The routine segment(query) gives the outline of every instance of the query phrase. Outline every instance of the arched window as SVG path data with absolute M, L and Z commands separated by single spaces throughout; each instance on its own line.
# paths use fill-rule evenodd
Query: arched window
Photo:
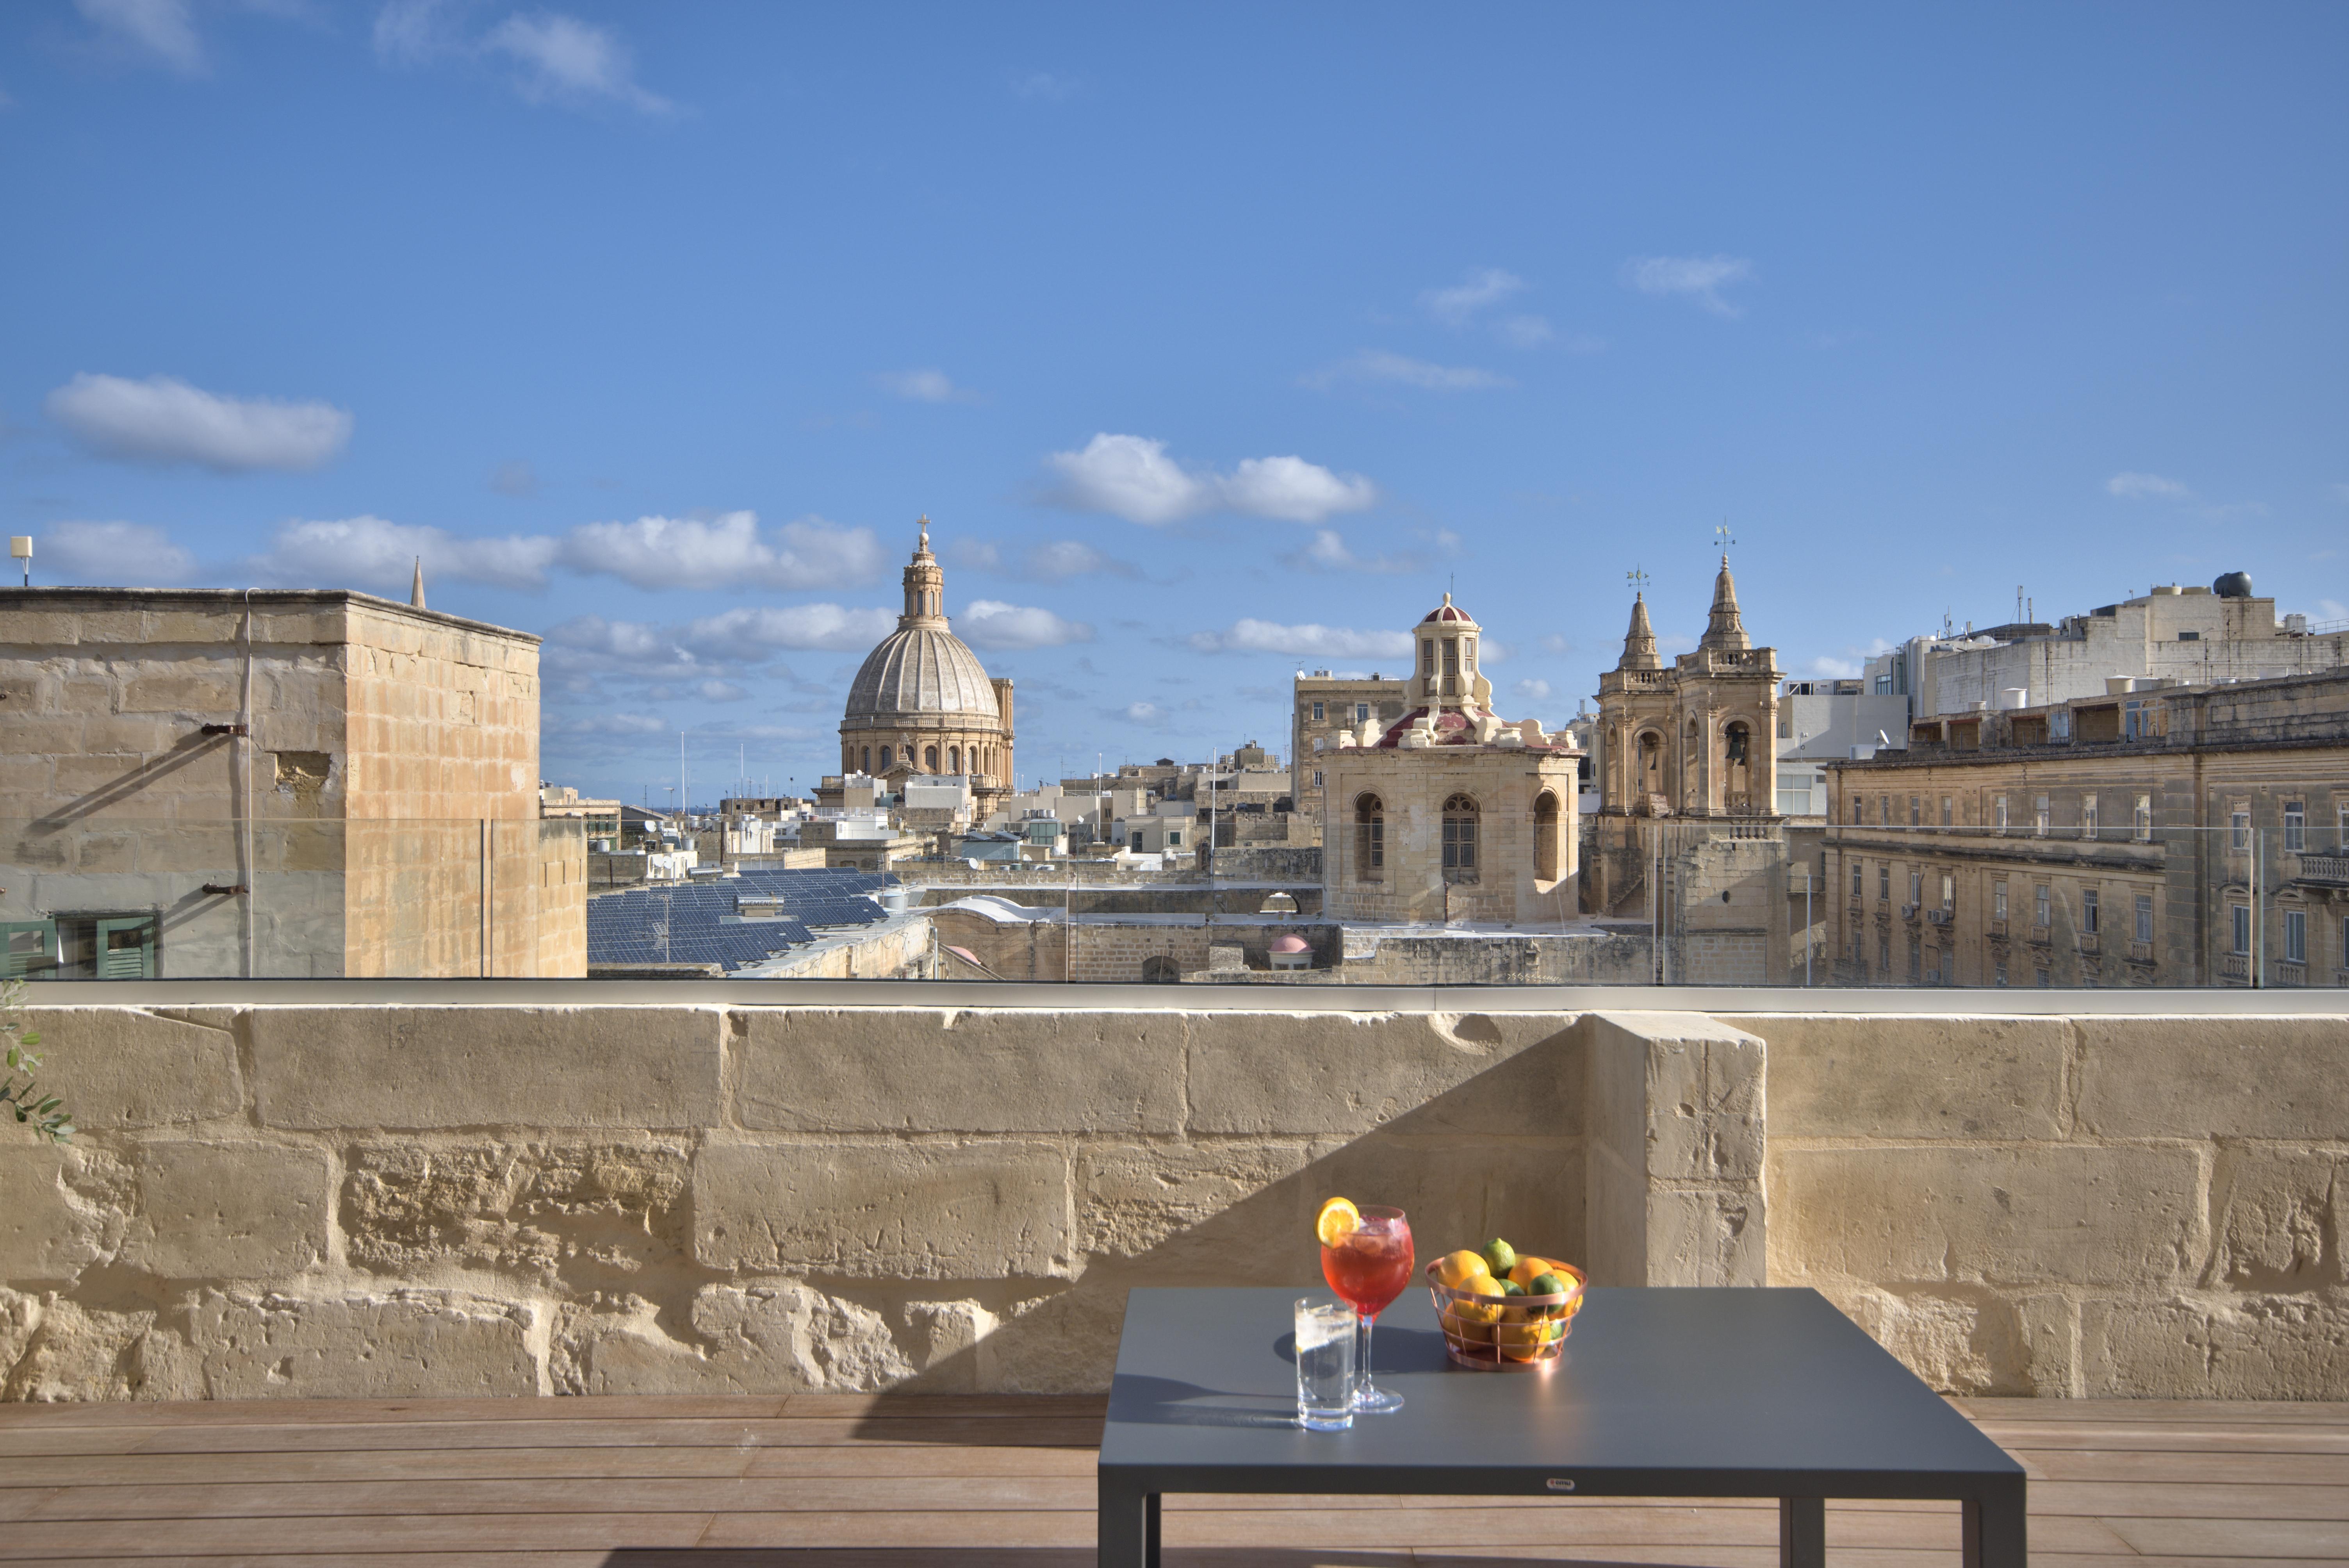
M 1443 875 L 1446 883 L 1474 883 L 1477 882 L 1477 837 L 1478 806 L 1468 795 L 1457 794 L 1445 799 L 1442 810 Z
M 1381 799 L 1372 793 L 1359 796 L 1355 803 L 1355 877 L 1359 882 L 1383 882 L 1383 808 Z
M 938 748 L 933 745 L 926 748 L 925 753 L 925 769 L 933 776 L 938 772 Z
M 882 770 L 885 772 L 890 768 L 892 758 L 892 748 L 885 744 L 880 749 L 880 764 Z
M 862 770 L 869 775 L 873 767 L 873 755 L 872 748 L 868 746 L 863 748 L 862 760 Z
M 1554 792 L 1545 789 L 1537 797 L 1534 814 L 1537 880 L 1553 882 L 1559 876 L 1561 828 L 1559 799 Z
M 1174 957 L 1166 955 L 1154 955 L 1144 959 L 1142 967 L 1141 979 L 1146 983 L 1175 983 L 1180 981 L 1179 965 Z
M 1724 736 L 1726 761 L 1733 764 L 1745 763 L 1750 758 L 1750 732 L 1747 726 L 1742 722 L 1733 722 L 1727 728 Z
M 962 770 L 961 764 L 961 752 L 959 747 L 949 747 L 947 753 L 948 761 L 947 768 L 949 774 L 960 774 Z

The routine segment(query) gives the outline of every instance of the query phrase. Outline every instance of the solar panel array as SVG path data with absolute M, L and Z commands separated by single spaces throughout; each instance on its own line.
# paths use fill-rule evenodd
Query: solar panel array
M 593 966 L 677 963 L 714 964 L 734 972 L 817 939 L 813 927 L 862 926 L 885 918 L 874 894 L 898 880 L 887 873 L 826 868 L 803 870 L 752 870 L 730 877 L 643 888 L 589 899 L 586 907 L 588 962 Z

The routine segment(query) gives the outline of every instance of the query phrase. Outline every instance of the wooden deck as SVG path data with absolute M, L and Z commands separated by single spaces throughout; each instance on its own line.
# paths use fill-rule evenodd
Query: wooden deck
M 835 1568 L 920 1561 L 960 1568 L 1091 1563 L 1094 1457 L 1102 1405 L 1093 1398 L 927 1398 L 805 1396 L 766 1398 L 647 1398 L 0 1407 L 0 1561 L 393 1568 Z M 2048 1568 L 2349 1562 L 2349 1406 L 1968 1400 L 1960 1406 L 2031 1470 L 2033 1560 Z M 1169 1561 L 1204 1568 L 1389 1568 L 1565 1561 L 1765 1567 L 1776 1561 L 1775 1505 L 1602 1501 L 1170 1498 L 1165 1522 Z M 1830 1563 L 1956 1568 L 1959 1526 L 1954 1504 L 1829 1506 Z

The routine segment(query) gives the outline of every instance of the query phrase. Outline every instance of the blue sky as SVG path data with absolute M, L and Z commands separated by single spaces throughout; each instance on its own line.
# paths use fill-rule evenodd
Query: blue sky
M 1393 668 L 1407 628 L 1449 586 L 1486 627 L 1503 713 L 1558 722 L 1617 655 L 1638 566 L 1669 649 L 1702 630 L 1718 524 L 1729 525 L 1748 625 L 1792 674 L 1847 673 L 1879 640 L 2010 617 L 2020 583 L 2044 617 L 2240 567 L 2288 610 L 2349 617 L 2349 11 L 2339 6 L 905 7 L 31 0 L 0 11 L 0 509 L 40 542 L 37 581 L 357 587 L 401 595 L 420 551 L 433 606 L 544 634 L 548 777 L 659 803 L 684 731 L 700 799 L 749 773 L 805 789 L 828 767 L 848 677 L 892 618 L 917 513 L 932 517 L 957 626 L 1018 688 L 1020 778 L 1261 740 L 1285 750 L 1288 678 L 1299 668 Z

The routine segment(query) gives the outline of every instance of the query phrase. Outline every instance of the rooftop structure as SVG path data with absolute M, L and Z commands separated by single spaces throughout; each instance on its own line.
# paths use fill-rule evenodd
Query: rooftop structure
M 864 772 L 894 783 L 911 774 L 967 775 L 982 814 L 1009 789 L 1013 776 L 1012 682 L 990 678 L 970 648 L 953 634 L 943 606 L 944 573 L 929 546 L 928 521 L 923 518 L 917 548 L 903 574 L 904 605 L 897 629 L 869 653 L 852 683 L 840 729 L 843 773 Z

